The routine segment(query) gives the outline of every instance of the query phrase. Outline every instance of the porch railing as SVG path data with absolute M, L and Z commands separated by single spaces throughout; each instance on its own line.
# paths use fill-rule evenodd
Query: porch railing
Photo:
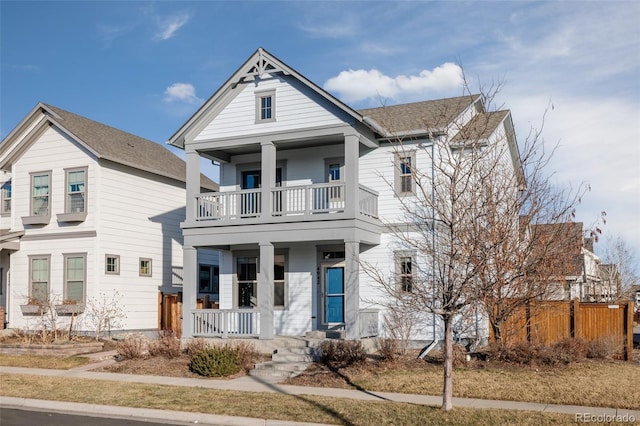
M 373 337 L 377 337 L 379 334 L 378 324 L 379 320 L 378 317 L 379 310 L 370 309 L 368 310 L 359 310 L 359 338 Z
M 345 182 L 326 183 L 272 188 L 270 194 L 271 216 L 292 216 L 309 215 L 344 212 L 346 205 Z M 204 193 L 196 195 L 196 220 L 200 221 L 211 220 L 230 220 L 261 216 L 263 212 L 263 204 L 260 189 L 210 193 Z M 378 193 L 360 184 L 359 189 L 359 208 L 360 214 L 374 218 L 378 218 Z
M 257 310 L 241 309 L 224 310 L 218 309 L 204 309 L 192 311 L 193 319 L 193 336 L 198 337 L 255 337 L 259 335 L 260 327 L 260 316 Z

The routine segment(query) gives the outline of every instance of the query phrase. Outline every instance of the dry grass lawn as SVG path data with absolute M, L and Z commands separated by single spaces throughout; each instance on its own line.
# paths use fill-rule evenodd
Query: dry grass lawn
M 10 355 L 0 354 L 0 365 L 15 367 L 37 368 L 56 369 L 68 369 L 90 363 L 89 358 L 78 356 L 64 358 L 60 357 L 25 355 Z
M 122 406 L 174 410 L 292 421 L 350 425 L 442 425 L 446 424 L 467 425 L 525 425 L 568 424 L 573 422 L 573 416 L 560 414 L 501 410 L 481 410 L 457 408 L 448 413 L 441 412 L 440 408 L 401 403 L 357 401 L 315 396 L 294 396 L 275 394 L 221 391 L 198 388 L 98 381 L 78 379 L 5 374 L 0 379 L 0 394 L 7 396 L 101 404 L 117 404 Z

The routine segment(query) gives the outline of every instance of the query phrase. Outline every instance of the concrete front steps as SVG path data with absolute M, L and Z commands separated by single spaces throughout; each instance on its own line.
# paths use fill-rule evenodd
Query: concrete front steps
M 316 347 L 304 346 L 291 346 L 287 347 L 281 347 L 274 350 L 272 354 L 272 360 L 256 364 L 254 369 L 250 370 L 249 375 L 260 378 L 267 379 L 271 381 L 281 381 L 298 375 L 317 359 L 317 351 Z

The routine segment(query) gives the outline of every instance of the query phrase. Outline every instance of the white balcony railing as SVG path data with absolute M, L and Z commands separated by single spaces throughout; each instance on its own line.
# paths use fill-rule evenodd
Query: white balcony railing
M 272 188 L 270 194 L 271 216 L 308 216 L 317 214 L 336 213 L 344 212 L 346 205 L 345 182 L 327 183 Z M 200 194 L 196 195 L 196 220 L 200 221 L 211 220 L 231 220 L 262 216 L 263 206 L 260 189 L 246 190 Z M 359 206 L 360 214 L 374 218 L 378 218 L 378 193 L 361 185 L 359 185 Z
M 260 316 L 258 311 L 247 309 L 220 310 L 215 309 L 192 310 L 193 320 L 193 336 L 198 337 L 254 337 L 259 335 L 260 327 Z

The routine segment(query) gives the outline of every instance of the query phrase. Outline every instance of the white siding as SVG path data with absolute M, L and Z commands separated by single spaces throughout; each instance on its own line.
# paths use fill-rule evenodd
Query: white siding
M 338 118 L 340 114 L 336 108 L 307 88 L 295 82 L 290 78 L 264 78 L 255 83 L 246 84 L 243 89 L 213 120 L 195 139 L 197 141 L 227 137 L 257 135 L 261 133 L 283 131 L 341 124 L 345 120 Z M 256 106 L 255 93 L 265 90 L 275 90 L 275 121 L 256 124 Z

